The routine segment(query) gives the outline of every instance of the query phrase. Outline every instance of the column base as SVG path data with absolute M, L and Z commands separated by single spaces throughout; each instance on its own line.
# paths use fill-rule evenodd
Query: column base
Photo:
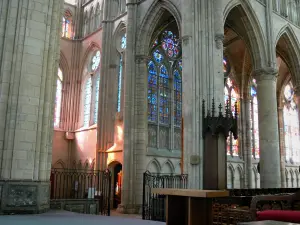
M 50 182 L 33 181 L 11 180 L 5 181 L 0 179 L 0 214 L 36 214 L 43 213 L 49 210 L 50 206 Z
M 129 205 L 119 204 L 117 210 L 118 213 L 127 214 L 141 214 L 142 212 L 142 205 Z

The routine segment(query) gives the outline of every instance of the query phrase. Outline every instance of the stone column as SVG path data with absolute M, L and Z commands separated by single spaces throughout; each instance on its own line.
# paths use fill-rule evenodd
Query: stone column
M 1 100 L 0 105 L 0 117 L 3 122 L 0 126 L 0 196 L 1 203 L 0 213 L 13 212 L 27 212 L 36 213 L 43 212 L 49 209 L 49 195 L 50 187 L 49 183 L 52 153 L 53 112 L 56 83 L 56 77 L 58 66 L 60 35 L 61 27 L 60 23 L 62 15 L 63 1 L 57 0 L 26 0 L 22 1 L 14 0 L 2 0 L 0 6 L 0 41 L 1 59 L 0 72 L 1 76 L 0 91 Z
M 127 39 L 125 55 L 126 60 L 125 65 L 124 88 L 124 110 L 123 114 L 124 122 L 124 143 L 123 158 L 124 162 L 123 173 L 122 194 L 121 205 L 119 205 L 118 210 L 125 213 L 136 213 L 141 211 L 142 196 L 143 188 L 143 174 L 146 169 L 146 154 L 145 149 L 147 149 L 147 107 L 145 107 L 145 101 L 147 101 L 147 89 L 145 85 L 147 81 L 147 66 L 146 68 L 147 57 L 141 55 L 137 56 L 135 50 L 136 41 L 137 1 L 135 0 L 127 0 L 127 28 L 126 26 Z
M 278 122 L 277 106 L 276 95 L 276 80 L 277 72 L 273 68 L 269 68 L 264 68 L 254 71 L 254 76 L 257 81 L 258 112 L 259 124 L 259 132 L 260 154 L 260 168 L 261 188 L 281 188 L 280 161 L 279 141 Z
M 246 180 L 246 184 L 247 188 L 254 188 L 256 184 L 252 184 L 252 178 L 253 174 L 252 165 L 252 151 L 251 140 L 252 142 L 251 133 L 251 119 L 250 121 L 251 116 L 250 112 L 251 106 L 251 102 L 248 96 L 245 98 L 241 99 L 241 102 L 243 106 L 244 112 L 243 111 L 244 119 L 243 121 L 244 125 L 244 141 L 245 145 L 244 153 Z
M 283 108 L 282 107 L 278 107 L 278 123 L 279 131 L 279 135 L 280 159 L 280 163 L 281 181 L 281 186 L 283 189 L 286 185 L 285 167 L 285 147 L 284 130 L 283 112 Z
M 112 115 L 112 110 L 109 110 L 115 105 L 111 103 L 111 98 L 109 98 L 111 95 L 111 85 L 112 77 L 110 76 L 116 76 L 111 74 L 111 59 L 110 55 L 111 51 L 111 46 L 115 46 L 110 43 L 114 40 L 112 37 L 112 21 L 113 17 L 111 9 L 111 0 L 105 0 L 103 12 L 104 12 L 104 19 L 102 22 L 102 44 L 101 48 L 103 57 L 101 57 L 101 67 L 100 72 L 101 76 L 99 96 L 98 107 L 97 133 L 97 143 L 96 168 L 100 170 L 105 170 L 107 167 L 107 155 L 106 150 L 112 146 L 114 141 L 113 142 L 114 122 L 114 115 Z
M 181 10 L 182 16 L 182 48 L 183 54 L 182 58 L 183 62 L 182 82 L 183 88 L 183 101 L 184 135 L 184 173 L 189 173 L 189 188 L 198 189 L 202 188 L 203 184 L 203 160 L 204 162 L 203 153 L 202 122 L 201 103 L 204 98 L 209 106 L 213 98 L 215 98 L 215 102 L 223 104 L 224 94 L 223 90 L 224 86 L 223 67 L 223 42 L 224 33 L 223 22 L 222 3 L 217 0 L 212 1 L 202 0 L 185 0 Z

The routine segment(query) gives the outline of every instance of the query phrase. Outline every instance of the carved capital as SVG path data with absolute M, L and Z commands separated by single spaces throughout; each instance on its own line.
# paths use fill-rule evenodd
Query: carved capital
M 268 80 L 276 81 L 278 74 L 278 70 L 272 67 L 265 67 L 253 71 L 252 75 L 257 81 Z
M 223 47 L 224 35 L 225 34 L 216 34 L 215 37 L 216 47 L 217 49 L 221 49 Z
M 192 36 L 188 35 L 184 35 L 186 36 L 182 36 L 181 40 L 183 45 L 188 45 L 190 40 Z
M 141 63 L 145 63 L 145 64 L 150 60 L 150 56 L 142 55 L 136 55 L 135 58 L 136 63 L 141 64 Z

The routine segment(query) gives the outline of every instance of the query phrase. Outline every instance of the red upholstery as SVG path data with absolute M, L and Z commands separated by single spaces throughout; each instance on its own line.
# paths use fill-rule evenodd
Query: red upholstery
M 286 222 L 300 223 L 300 211 L 281 210 L 265 210 L 267 211 L 263 211 L 257 212 L 257 220 L 259 221 L 266 220 L 270 220 Z

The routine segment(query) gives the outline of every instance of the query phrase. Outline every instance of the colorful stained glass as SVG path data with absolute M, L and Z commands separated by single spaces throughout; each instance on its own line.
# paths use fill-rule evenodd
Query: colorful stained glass
M 179 134 L 182 121 L 182 81 L 181 77 L 182 69 L 182 60 L 179 58 L 181 49 L 179 41 L 174 33 L 169 30 L 165 30 L 156 38 L 152 45 L 151 55 L 152 59 L 148 64 L 148 120 L 152 126 L 158 127 L 159 132 L 153 138 L 153 134 L 150 135 L 151 139 L 149 138 L 148 142 L 149 146 L 158 146 L 161 148 L 167 148 L 171 147 L 177 149 L 181 146 L 175 143 L 174 145 L 170 144 L 169 138 L 172 134 L 173 137 L 178 139 L 178 132 Z M 174 126 L 175 129 L 170 129 L 170 126 Z
M 182 60 L 179 60 L 178 62 L 178 66 L 181 72 L 182 70 Z
M 182 81 L 181 76 L 178 70 L 175 70 L 174 73 L 174 125 L 177 126 L 181 126 L 182 114 Z
M 72 38 L 72 16 L 70 12 L 68 11 L 66 11 L 64 17 L 63 16 L 62 29 L 62 37 L 68 38 Z
M 98 68 L 100 64 L 100 51 L 97 51 L 95 55 L 93 56 L 92 61 L 92 71 L 96 71 Z
M 96 76 L 95 92 L 95 98 L 94 113 L 94 124 L 96 124 L 98 120 L 98 111 L 99 97 L 100 81 L 100 74 L 99 72 Z
M 123 75 L 122 77 L 123 71 L 123 59 L 122 55 L 120 56 L 119 65 L 118 81 L 118 85 L 117 100 L 117 112 L 120 112 L 121 110 L 121 103 L 122 87 L 122 83 Z
M 121 41 L 121 49 L 126 49 L 126 33 L 122 36 Z
M 292 84 L 287 84 L 284 90 L 284 107 L 283 111 L 284 129 L 284 138 L 285 144 L 286 160 L 287 162 L 296 163 L 300 163 L 300 144 L 299 123 L 299 119 L 298 110 L 294 100 L 294 93 L 293 89 Z
M 153 61 L 150 61 L 148 64 L 148 120 L 152 122 L 157 122 L 157 80 L 157 74 L 156 67 Z
M 154 51 L 153 55 L 155 60 L 157 63 L 161 63 L 163 60 L 164 59 L 162 54 L 161 54 L 159 50 L 155 50 L 157 51 Z
M 257 92 L 257 86 L 255 78 L 254 80 L 253 78 L 252 83 L 250 89 L 250 94 L 252 98 L 251 101 L 250 113 L 251 133 L 251 141 L 252 155 L 255 159 L 259 159 L 260 155 L 259 140 L 259 132 L 258 111 Z
M 169 106 L 169 77 L 166 66 L 164 65 L 163 64 L 160 68 L 159 81 L 159 122 L 164 124 L 168 124 L 169 122 Z
M 223 69 L 224 77 L 227 78 L 230 71 L 230 67 L 226 59 L 223 59 Z
M 179 53 L 179 43 L 178 39 L 175 34 L 171 31 L 164 31 L 163 36 L 162 47 L 165 51 L 166 55 L 171 58 L 177 57 Z
M 84 89 L 84 109 L 83 122 L 83 126 L 85 127 L 89 126 L 90 122 L 91 105 L 92 89 L 92 81 L 91 77 L 89 77 L 86 82 Z
M 224 102 L 226 105 L 228 101 L 230 106 L 233 114 L 235 113 L 235 103 L 238 102 L 239 96 L 235 89 L 235 88 L 231 79 L 229 78 L 227 78 L 225 83 L 224 94 Z M 239 151 L 238 148 L 239 148 L 238 144 L 238 140 L 234 140 L 233 135 L 230 133 L 229 137 L 227 139 L 227 155 L 238 156 Z
M 62 92 L 62 87 L 63 75 L 61 70 L 59 68 L 58 70 L 57 81 L 56 92 L 55 101 L 54 118 L 54 127 L 59 127 L 60 119 L 61 110 Z

